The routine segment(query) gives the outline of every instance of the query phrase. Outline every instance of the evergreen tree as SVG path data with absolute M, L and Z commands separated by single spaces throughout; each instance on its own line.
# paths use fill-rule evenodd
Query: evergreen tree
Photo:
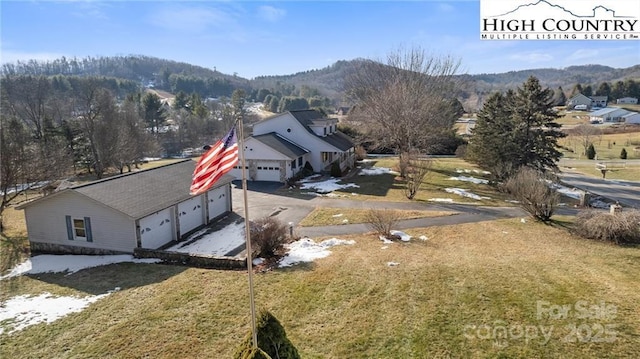
M 467 159 L 490 171 L 496 180 L 502 180 L 510 175 L 512 163 L 515 163 L 515 157 L 517 150 L 513 135 L 516 128 L 516 125 L 511 116 L 511 110 L 514 93 L 511 91 L 506 94 L 496 93 L 492 94 L 485 102 L 482 108 L 478 113 L 476 125 L 473 130 L 472 134 L 472 138 L 469 142 L 466 153 Z
M 561 86 L 555 91 L 554 96 L 554 105 L 557 106 L 563 106 L 567 103 L 566 102 L 567 99 Z
M 166 116 L 160 97 L 154 93 L 149 92 L 144 95 L 142 99 L 142 103 L 144 115 L 143 117 L 147 125 L 147 126 L 151 128 L 152 133 L 157 133 L 159 127 L 164 121 Z
M 590 144 L 586 152 L 587 157 L 589 160 L 593 160 L 594 159 L 596 155 L 596 151 L 593 145 L 594 144 Z
M 467 149 L 467 156 L 469 160 L 490 171 L 497 180 L 504 180 L 521 167 L 526 166 L 542 171 L 557 168 L 556 162 L 561 157 L 557 142 L 564 135 L 559 129 L 560 125 L 555 120 L 559 117 L 553 110 L 553 91 L 549 89 L 543 89 L 536 77 L 531 77 L 515 92 L 509 91 L 504 95 L 497 93 L 491 96 L 484 104 L 478 115 L 478 119 Z
M 622 149 L 620 153 L 620 159 L 627 159 L 627 152 L 625 148 L 622 148 Z
M 593 94 L 593 90 L 591 85 L 588 85 L 583 88 L 582 94 L 588 97 L 592 96 Z
M 581 84 L 579 83 L 577 83 L 573 88 L 571 92 L 571 97 L 572 97 L 578 94 L 582 94 L 583 93 L 583 89 Z
M 187 109 L 189 104 L 189 96 L 183 91 L 179 91 L 174 98 L 173 107 L 174 110 Z
M 292 359 L 299 359 L 300 356 L 296 348 L 286 336 L 286 332 L 280 322 L 269 312 L 263 309 L 258 314 L 256 320 L 256 325 L 259 353 L 252 349 L 252 336 L 249 332 L 241 344 L 236 350 L 234 357 L 235 359 L 256 358 L 269 358 Z
M 599 96 L 605 96 L 609 97 L 611 94 L 611 89 L 612 91 L 610 84 L 607 82 L 602 82 L 598 87 L 598 88 L 596 91 L 596 95 Z

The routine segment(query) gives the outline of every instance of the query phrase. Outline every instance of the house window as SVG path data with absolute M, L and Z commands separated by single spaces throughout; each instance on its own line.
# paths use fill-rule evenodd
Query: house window
M 69 215 L 65 216 L 66 222 L 68 240 L 86 240 L 88 243 L 93 241 L 92 235 L 91 222 L 89 217 L 77 218 L 73 218 Z
M 300 157 L 298 159 L 298 166 L 302 166 L 303 159 L 304 158 Z
M 325 137 L 327 134 L 327 128 L 325 127 L 323 128 L 324 132 Z
M 73 225 L 74 233 L 75 237 L 79 237 L 86 238 L 86 234 L 85 223 L 83 219 L 73 219 Z
M 292 160 L 291 163 L 291 169 L 295 169 L 296 167 L 296 160 Z

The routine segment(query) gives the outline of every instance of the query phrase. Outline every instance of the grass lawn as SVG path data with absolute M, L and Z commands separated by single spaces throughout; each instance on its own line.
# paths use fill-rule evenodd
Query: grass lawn
M 433 160 L 432 170 L 431 169 L 414 200 L 433 203 L 430 199 L 450 199 L 457 203 L 497 206 L 510 206 L 506 201 L 509 197 L 497 191 L 491 186 L 487 184 L 479 184 L 449 179 L 453 177 L 465 176 L 481 179 L 487 179 L 486 175 L 482 174 L 476 166 L 458 158 L 441 158 Z M 343 179 L 343 183 L 354 183 L 360 187 L 334 191 L 337 194 L 341 194 L 351 199 L 362 200 L 374 200 L 404 202 L 409 202 L 404 193 L 404 185 L 400 177 L 396 174 L 383 174 L 379 175 L 364 176 L 356 175 Z M 397 170 L 398 157 L 386 157 L 377 159 L 371 159 L 361 165 L 368 166 L 383 167 Z M 464 189 L 484 198 L 478 200 L 446 192 L 445 188 L 459 188 Z
M 367 219 L 368 209 L 338 208 L 320 207 L 315 209 L 306 217 L 300 223 L 301 226 L 316 226 L 339 225 L 343 224 L 346 218 L 349 224 L 362 223 L 368 223 Z M 430 211 L 408 210 L 393 210 L 398 216 L 400 220 L 431 217 L 447 216 L 456 214 L 456 212 L 446 211 Z
M 628 164 L 626 168 L 618 168 L 607 171 L 606 176 L 607 179 L 618 180 L 640 181 L 640 165 L 633 166 Z M 602 178 L 602 172 L 598 169 L 595 168 L 595 161 L 593 164 L 585 165 L 582 164 L 572 165 L 571 170 L 595 177 Z
M 630 133 L 625 133 L 607 134 L 594 138 L 594 146 L 598 160 L 620 160 L 620 152 L 624 147 L 627 152 L 627 159 L 640 159 L 640 151 L 634 151 L 634 148 L 640 147 L 640 132 L 632 132 Z M 573 152 L 563 151 L 563 156 L 567 158 L 580 159 L 587 159 L 583 154 L 584 150 L 580 144 L 580 141 L 570 136 L 559 140 L 559 144 L 564 146 L 573 150 Z
M 258 274 L 255 278 L 256 304 L 269 309 L 283 324 L 289 337 L 304 358 L 496 358 L 538 358 L 635 357 L 640 350 L 640 279 L 640 253 L 637 248 L 625 248 L 575 238 L 562 229 L 531 222 L 522 223 L 518 220 L 501 220 L 481 223 L 407 230 L 413 236 L 426 235 L 430 240 L 389 244 L 385 250 L 373 234 L 342 237 L 355 240 L 356 245 L 334 247 L 330 256 L 310 264 Z M 0 350 L 4 358 L 69 358 L 73 357 L 110 358 L 172 358 L 229 357 L 249 328 L 247 278 L 244 272 L 208 270 L 152 264 L 118 264 L 84 270 L 71 275 L 45 274 L 20 277 L 2 281 L 0 300 L 27 293 L 36 295 L 46 291 L 61 295 L 101 294 L 116 287 L 122 288 L 86 308 L 50 324 L 35 325 L 13 334 L 0 336 Z M 550 317 L 549 312 L 560 308 L 569 309 L 565 317 Z

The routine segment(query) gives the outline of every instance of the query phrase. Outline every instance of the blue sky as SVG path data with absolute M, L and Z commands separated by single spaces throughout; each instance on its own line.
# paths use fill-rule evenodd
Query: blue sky
M 480 22 L 480 1 L 228 1 L 116 1 L 67 0 L 57 1 L 4 1 L 0 2 L 1 21 L 0 56 L 2 63 L 33 59 L 43 60 L 61 57 L 105 56 L 139 54 L 185 62 L 248 78 L 263 75 L 282 75 L 326 67 L 338 60 L 361 58 L 383 59 L 391 51 L 404 47 L 420 46 L 434 55 L 449 55 L 461 60 L 461 71 L 472 74 L 501 72 L 544 67 L 561 68 L 573 65 L 600 64 L 615 67 L 627 67 L 640 63 L 640 41 L 609 40 L 605 41 L 481 41 L 479 36 Z

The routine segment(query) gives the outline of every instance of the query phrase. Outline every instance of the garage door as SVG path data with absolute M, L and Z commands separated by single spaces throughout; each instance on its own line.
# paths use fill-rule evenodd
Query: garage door
M 208 192 L 208 207 L 209 219 L 215 218 L 227 212 L 228 208 L 229 197 L 228 190 L 229 187 L 226 185 L 215 189 Z
M 275 161 L 264 161 L 260 162 L 257 162 L 257 171 L 256 180 L 261 181 L 273 181 L 280 182 L 280 173 L 279 162 Z
M 204 209 L 202 205 L 202 196 L 198 196 L 185 201 L 178 204 L 178 211 L 180 230 L 180 234 L 183 235 L 188 232 L 204 224 Z
M 140 229 L 141 247 L 143 248 L 156 249 L 169 242 L 174 239 L 175 228 L 171 208 L 169 208 L 159 212 L 140 219 L 139 224 Z

